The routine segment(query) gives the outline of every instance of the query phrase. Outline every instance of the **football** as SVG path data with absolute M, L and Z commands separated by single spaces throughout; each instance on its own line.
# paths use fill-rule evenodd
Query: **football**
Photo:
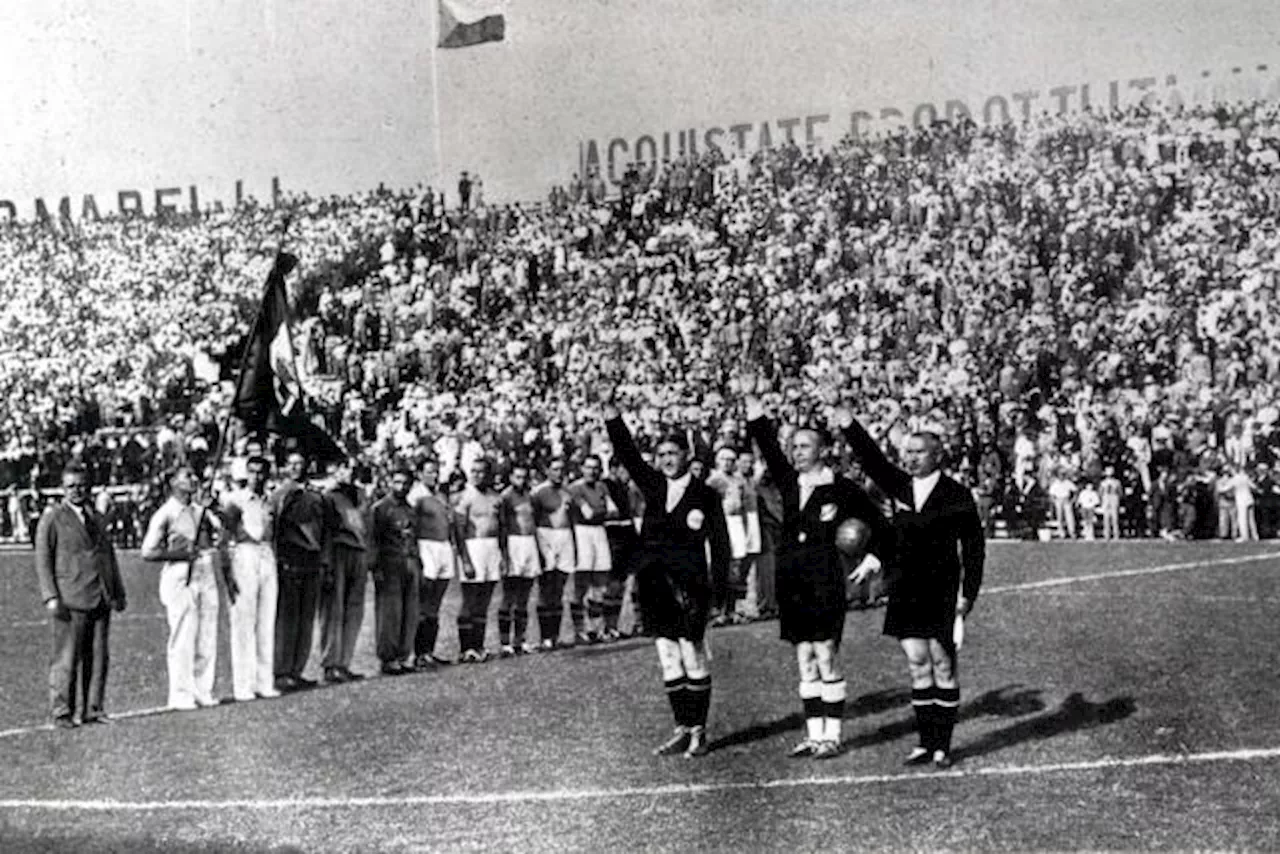
M 840 523 L 836 532 L 835 543 L 838 550 L 847 557 L 854 558 L 860 558 L 865 552 L 869 544 L 872 532 L 870 526 L 862 520 L 857 518 L 848 518 Z

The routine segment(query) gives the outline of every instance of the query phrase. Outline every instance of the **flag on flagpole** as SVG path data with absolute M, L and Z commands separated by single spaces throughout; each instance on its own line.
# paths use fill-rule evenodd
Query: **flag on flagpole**
M 292 337 L 285 277 L 298 263 L 294 256 L 280 252 L 269 274 L 257 321 L 245 346 L 244 368 L 238 380 L 232 404 L 233 412 L 250 430 L 271 432 L 296 439 L 301 450 L 314 460 L 325 461 L 345 458 L 345 454 L 324 429 L 312 421 L 306 410 L 306 400 Z
M 505 39 L 505 16 L 497 11 L 497 6 L 490 0 L 439 0 L 438 35 L 438 47 L 446 49 L 468 47 L 489 42 L 499 42 Z

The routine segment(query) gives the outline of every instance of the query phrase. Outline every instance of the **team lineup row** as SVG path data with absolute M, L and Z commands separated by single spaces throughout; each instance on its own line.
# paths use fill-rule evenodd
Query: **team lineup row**
M 229 601 L 234 700 L 274 697 L 315 684 L 303 677 L 318 620 L 325 681 L 360 679 L 349 669 L 364 613 L 366 577 L 375 580 L 376 653 L 386 676 L 435 667 L 441 601 L 455 575 L 463 592 L 457 627 L 463 661 L 484 661 L 489 604 L 500 583 L 499 637 L 505 655 L 557 647 L 566 589 L 576 642 L 617 638 L 626 580 L 633 575 L 636 622 L 654 641 L 677 729 L 656 754 L 704 755 L 712 679 L 704 636 L 714 608 L 731 615 L 745 557 L 759 550 L 759 519 L 729 466 L 704 480 L 694 477 L 685 436 L 665 435 L 646 459 L 615 406 L 604 406 L 605 426 L 614 451 L 609 478 L 599 457 L 585 458 L 578 479 L 566 484 L 563 461 L 550 462 L 545 481 L 531 488 L 529 468 L 515 465 L 500 493 L 486 458 L 471 462 L 463 491 L 450 497 L 442 488 L 436 461 L 392 471 L 386 496 L 370 502 L 344 462 L 332 464 L 323 490 L 307 483 L 307 459 L 291 453 L 276 486 L 268 491 L 269 465 L 261 455 L 248 458 L 236 488 L 211 507 L 193 500 L 198 487 L 189 468 L 169 475 L 170 498 L 152 516 L 142 546 L 143 559 L 162 564 L 158 587 L 168 620 L 169 707 L 180 710 L 212 705 L 220 599 Z M 970 491 L 939 471 L 940 441 L 929 432 L 910 435 L 901 451 L 902 469 L 891 463 L 849 411 L 839 408 L 833 419 L 869 477 L 893 502 L 888 519 L 861 488 L 826 465 L 826 430 L 800 427 L 785 452 L 760 400 L 747 395 L 748 432 L 781 499 L 781 523 L 773 538 L 780 637 L 795 646 L 806 733 L 791 755 L 824 758 L 840 755 L 845 686 L 838 655 L 845 616 L 847 578 L 860 582 L 887 566 L 890 595 L 884 633 L 899 639 L 907 659 L 920 742 L 907 761 L 948 766 L 959 690 L 955 665 L 961 630 L 981 584 L 985 540 Z M 62 473 L 66 499 L 46 510 L 37 529 L 36 570 L 55 638 L 49 702 L 57 726 L 102 722 L 109 615 L 125 607 L 126 597 L 112 546 L 89 502 L 84 470 L 73 463 Z M 530 612 L 536 613 L 541 645 L 529 642 Z

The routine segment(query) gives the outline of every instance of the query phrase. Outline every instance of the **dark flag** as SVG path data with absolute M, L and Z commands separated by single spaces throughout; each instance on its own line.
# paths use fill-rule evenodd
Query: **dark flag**
M 231 410 L 250 430 L 270 432 L 296 439 L 301 451 L 311 458 L 321 462 L 344 459 L 346 454 L 326 431 L 311 420 L 306 411 L 306 399 L 300 380 L 292 335 L 285 276 L 297 266 L 297 257 L 279 252 L 268 278 L 257 321 L 245 345 L 244 367 L 237 384 Z

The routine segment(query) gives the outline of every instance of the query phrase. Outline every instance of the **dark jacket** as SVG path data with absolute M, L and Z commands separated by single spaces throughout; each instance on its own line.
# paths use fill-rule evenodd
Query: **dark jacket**
M 85 523 L 64 502 L 46 508 L 38 523 L 35 540 L 35 567 L 42 602 L 57 597 L 66 608 L 87 611 L 105 605 L 121 610 L 125 604 L 126 596 L 115 553 L 100 517 L 89 507 L 85 508 Z

